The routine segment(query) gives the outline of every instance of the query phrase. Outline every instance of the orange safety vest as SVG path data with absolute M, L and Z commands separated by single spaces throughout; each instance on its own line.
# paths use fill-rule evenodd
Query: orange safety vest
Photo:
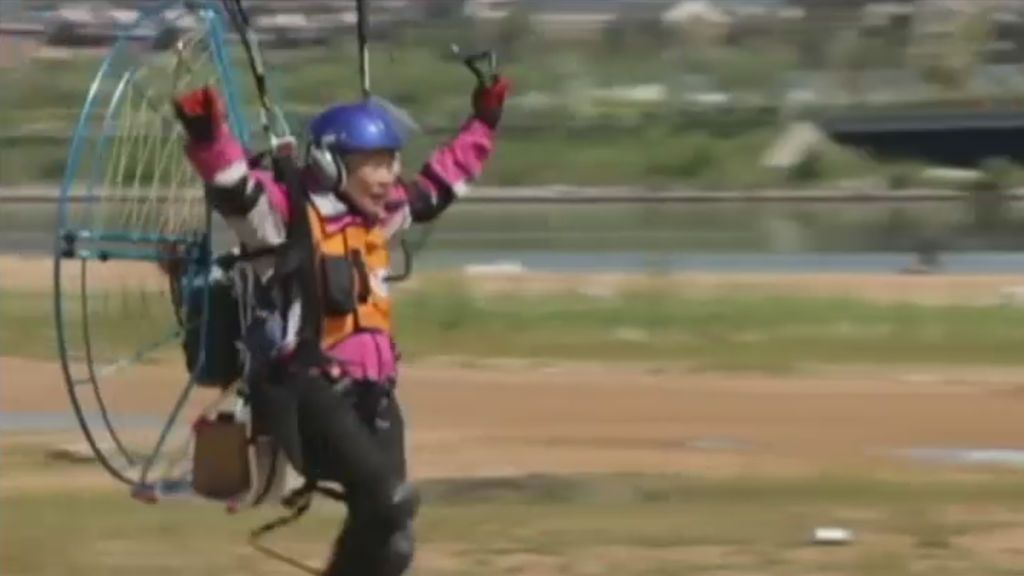
M 321 345 L 325 348 L 333 346 L 357 331 L 391 331 L 391 305 L 386 282 L 389 271 L 389 257 L 387 241 L 379 227 L 368 228 L 362 225 L 349 225 L 329 232 L 324 218 L 311 201 L 307 205 L 314 246 L 318 283 L 320 288 L 323 313 Z

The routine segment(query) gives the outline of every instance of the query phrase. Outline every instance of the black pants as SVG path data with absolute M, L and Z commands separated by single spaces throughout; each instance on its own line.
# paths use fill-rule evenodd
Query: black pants
M 287 386 L 293 396 L 302 454 L 301 468 L 306 476 L 332 480 L 341 483 L 347 496 L 348 513 L 324 576 L 400 576 L 411 563 L 413 551 L 412 524 L 418 502 L 415 493 L 406 482 L 406 467 L 403 417 L 392 387 L 370 382 L 357 382 L 341 386 L 311 370 L 289 370 Z

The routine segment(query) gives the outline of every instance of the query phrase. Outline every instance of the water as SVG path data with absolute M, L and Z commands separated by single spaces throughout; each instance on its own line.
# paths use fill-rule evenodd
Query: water
M 914 460 L 952 464 L 983 465 L 1003 465 L 1024 468 L 1024 449 L 996 448 L 917 448 L 901 451 L 904 456 Z
M 520 264 L 528 270 L 551 272 L 599 272 L 648 273 L 654 271 L 681 272 L 802 274 L 823 273 L 892 273 L 906 268 L 915 263 L 915 255 L 909 252 L 707 252 L 635 250 L 613 252 L 597 250 L 532 250 L 528 249 L 482 250 L 466 249 L 459 247 L 443 248 L 429 245 L 415 257 L 414 266 L 418 270 L 457 269 L 465 266 L 506 262 Z M 954 274 L 1012 274 L 1024 271 L 1024 252 L 998 251 L 967 251 L 941 253 L 942 272 Z M 42 229 L 28 231 L 4 230 L 0 226 L 0 254 L 14 254 L 50 258 L 54 245 L 52 230 Z M 220 227 L 215 227 L 215 240 L 218 245 L 227 246 L 228 234 Z
M 414 262 L 421 269 L 455 268 L 475 264 L 518 263 L 528 270 L 555 272 L 624 272 L 642 273 L 656 271 L 686 272 L 810 274 L 817 273 L 893 273 L 906 268 L 914 263 L 914 255 L 905 253 L 686 253 L 549 251 L 460 251 L 423 252 Z M 953 274 L 1005 274 L 1024 273 L 1024 253 L 1010 252 L 965 252 L 944 254 L 940 271 Z
M 646 273 L 654 271 L 679 272 L 803 274 L 826 273 L 860 273 L 869 274 L 897 272 L 915 263 L 915 257 L 912 253 L 889 252 L 802 252 L 784 253 L 738 252 L 723 253 L 630 251 L 614 252 L 585 251 L 475 250 L 450 250 L 428 249 L 416 255 L 414 265 L 419 270 L 459 269 L 465 266 L 508 262 L 520 264 L 528 270 L 551 272 L 595 272 Z M 1024 273 L 1024 252 L 973 251 L 944 253 L 941 258 L 941 272 L 953 274 L 1007 274 Z M 48 236 L 44 239 L 32 234 L 5 234 L 0 246 L 0 254 L 14 254 L 49 258 L 53 249 L 52 239 Z

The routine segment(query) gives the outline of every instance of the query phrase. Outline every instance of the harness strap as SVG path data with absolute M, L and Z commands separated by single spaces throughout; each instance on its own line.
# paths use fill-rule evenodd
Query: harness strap
M 215 264 L 226 272 L 230 272 L 237 264 L 244 262 L 249 262 L 264 257 L 274 255 L 280 250 L 281 246 L 269 246 L 253 250 L 243 250 L 237 253 L 229 253 L 223 254 L 215 258 Z
M 315 250 L 309 217 L 307 210 L 307 193 L 299 168 L 292 156 L 274 156 L 273 163 L 275 178 L 285 184 L 289 198 L 289 218 L 286 233 L 285 249 L 279 253 L 274 275 L 283 274 L 281 280 L 296 287 L 301 303 L 301 317 L 298 333 L 300 346 L 312 346 L 319 351 L 321 336 L 321 323 L 322 313 L 319 292 L 317 285 L 315 263 Z
M 271 532 L 278 530 L 299 520 L 311 507 L 313 494 L 318 493 L 337 501 L 346 502 L 346 495 L 342 491 L 319 485 L 316 479 L 308 479 L 303 485 L 289 493 L 283 498 L 282 502 L 291 512 L 256 528 L 251 532 L 248 540 L 251 547 L 258 552 L 272 559 L 314 576 L 319 576 L 323 571 L 306 564 L 264 545 L 261 540 Z

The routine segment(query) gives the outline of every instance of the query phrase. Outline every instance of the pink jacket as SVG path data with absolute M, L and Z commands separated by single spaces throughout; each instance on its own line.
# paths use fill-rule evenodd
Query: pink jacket
M 224 219 L 246 250 L 256 250 L 284 242 L 288 213 L 288 195 L 284 184 L 275 181 L 269 171 L 249 169 L 244 148 L 224 125 L 214 140 L 206 144 L 188 143 L 185 154 L 206 185 L 206 194 L 211 205 Z M 382 222 L 372 222 L 351 210 L 332 194 L 333 206 L 320 207 L 321 213 L 330 214 L 328 225 L 339 229 L 349 226 L 380 226 L 388 237 L 416 222 L 433 220 L 457 199 L 469 192 L 469 184 L 478 178 L 494 147 L 494 130 L 478 120 L 470 118 L 452 140 L 436 149 L 411 182 L 400 181 L 392 191 L 387 216 Z M 382 382 L 397 377 L 397 355 L 391 334 L 358 332 L 327 351 L 354 378 Z M 273 262 L 270 257 L 253 262 L 260 275 L 269 273 Z

